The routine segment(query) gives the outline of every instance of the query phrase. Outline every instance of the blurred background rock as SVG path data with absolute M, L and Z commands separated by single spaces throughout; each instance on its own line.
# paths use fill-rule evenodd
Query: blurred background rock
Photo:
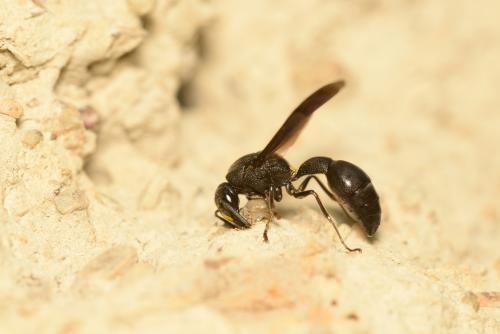
M 179 0 L 120 0 L 114 1 L 0 0 L 0 219 L 0 331 L 7 333 L 186 332 L 403 333 L 442 332 L 465 333 L 495 333 L 500 331 L 500 208 L 499 107 L 500 45 L 499 3 L 491 0 L 472 1 L 318 0 L 307 1 Z M 315 88 L 341 77 L 348 82 L 345 91 L 318 111 L 286 157 L 294 167 L 315 154 L 351 161 L 363 168 L 371 177 L 381 197 L 384 216 L 376 239 L 370 242 L 334 203 L 328 203 L 350 245 L 363 248 L 363 254 L 346 254 L 312 201 L 287 199 L 278 208 L 281 218 L 271 226 L 268 245 L 262 242 L 263 223 L 243 232 L 223 228 L 213 216 L 213 192 L 235 158 L 262 149 L 293 108 Z

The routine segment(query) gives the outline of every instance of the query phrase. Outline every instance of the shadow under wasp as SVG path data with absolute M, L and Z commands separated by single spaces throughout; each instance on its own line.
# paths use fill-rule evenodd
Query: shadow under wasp
M 326 194 L 330 198 L 338 203 L 348 216 L 357 222 L 362 224 L 368 236 L 373 236 L 380 224 L 381 210 L 377 193 L 370 179 L 366 173 L 354 164 L 341 160 L 334 160 L 328 157 L 314 157 L 307 160 L 297 170 L 293 170 L 288 163 L 282 156 L 287 149 L 294 143 L 313 113 L 342 89 L 346 83 L 341 80 L 323 86 L 309 96 L 294 110 L 281 127 L 262 151 L 245 155 L 234 162 L 230 167 L 226 177 L 227 181 L 218 186 L 215 193 L 215 203 L 217 207 L 215 215 L 224 222 L 238 229 L 250 228 L 252 224 L 240 213 L 239 202 L 239 195 L 246 195 L 248 199 L 262 198 L 266 200 L 271 219 L 267 222 L 263 236 L 264 241 L 268 241 L 268 234 L 269 225 L 273 218 L 274 202 L 280 202 L 282 198 L 282 187 L 292 197 L 301 199 L 310 196 L 314 197 L 323 215 L 333 226 L 343 246 L 349 251 L 361 251 L 361 248 L 350 248 L 344 241 L 333 218 L 328 212 L 316 191 L 307 188 L 310 181 L 315 180 Z M 322 174 L 326 176 L 328 187 L 315 175 Z M 303 178 L 297 187 L 292 183 Z

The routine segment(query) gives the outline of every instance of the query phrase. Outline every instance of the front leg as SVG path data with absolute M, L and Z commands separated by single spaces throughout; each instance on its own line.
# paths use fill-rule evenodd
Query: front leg
M 269 220 L 266 222 L 265 229 L 263 233 L 263 239 L 265 243 L 269 242 L 268 235 L 269 226 L 273 219 L 273 210 L 274 204 L 273 200 L 272 187 L 269 192 L 267 192 L 265 197 L 269 212 Z
M 269 212 L 269 219 L 266 223 L 265 229 L 263 233 L 263 239 L 265 243 L 269 242 L 268 236 L 268 232 L 270 224 L 273 222 L 274 218 L 274 214 L 273 210 L 274 206 L 274 199 L 278 199 L 281 200 L 281 192 L 280 190 L 278 194 L 276 187 L 271 186 L 268 192 L 265 193 L 265 197 Z
M 215 212 L 215 216 L 220 219 L 224 222 L 234 227 L 239 229 L 243 229 L 250 228 L 251 224 L 239 213 L 239 199 L 237 191 L 229 183 L 225 182 L 217 187 L 215 194 L 215 202 L 217 209 Z

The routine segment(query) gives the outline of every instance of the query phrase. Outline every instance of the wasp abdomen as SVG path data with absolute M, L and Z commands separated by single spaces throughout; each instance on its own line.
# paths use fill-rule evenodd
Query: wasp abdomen
M 380 223 L 381 211 L 379 202 L 379 198 L 371 181 L 367 174 L 358 167 L 350 162 L 340 160 L 332 162 L 328 171 L 326 174 L 329 185 L 338 201 L 347 213 L 355 220 L 362 223 L 365 228 L 368 235 L 371 236 L 375 233 Z

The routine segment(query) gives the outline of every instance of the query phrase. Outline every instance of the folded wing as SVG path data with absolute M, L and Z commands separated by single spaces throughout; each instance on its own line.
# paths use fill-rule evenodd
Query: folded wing
M 326 85 L 320 88 L 308 97 L 296 108 L 293 111 L 267 145 L 260 153 L 256 160 L 256 165 L 262 164 L 271 154 L 276 153 L 282 155 L 294 143 L 305 126 L 313 113 L 316 110 L 339 92 L 345 84 L 344 80 L 340 80 Z

